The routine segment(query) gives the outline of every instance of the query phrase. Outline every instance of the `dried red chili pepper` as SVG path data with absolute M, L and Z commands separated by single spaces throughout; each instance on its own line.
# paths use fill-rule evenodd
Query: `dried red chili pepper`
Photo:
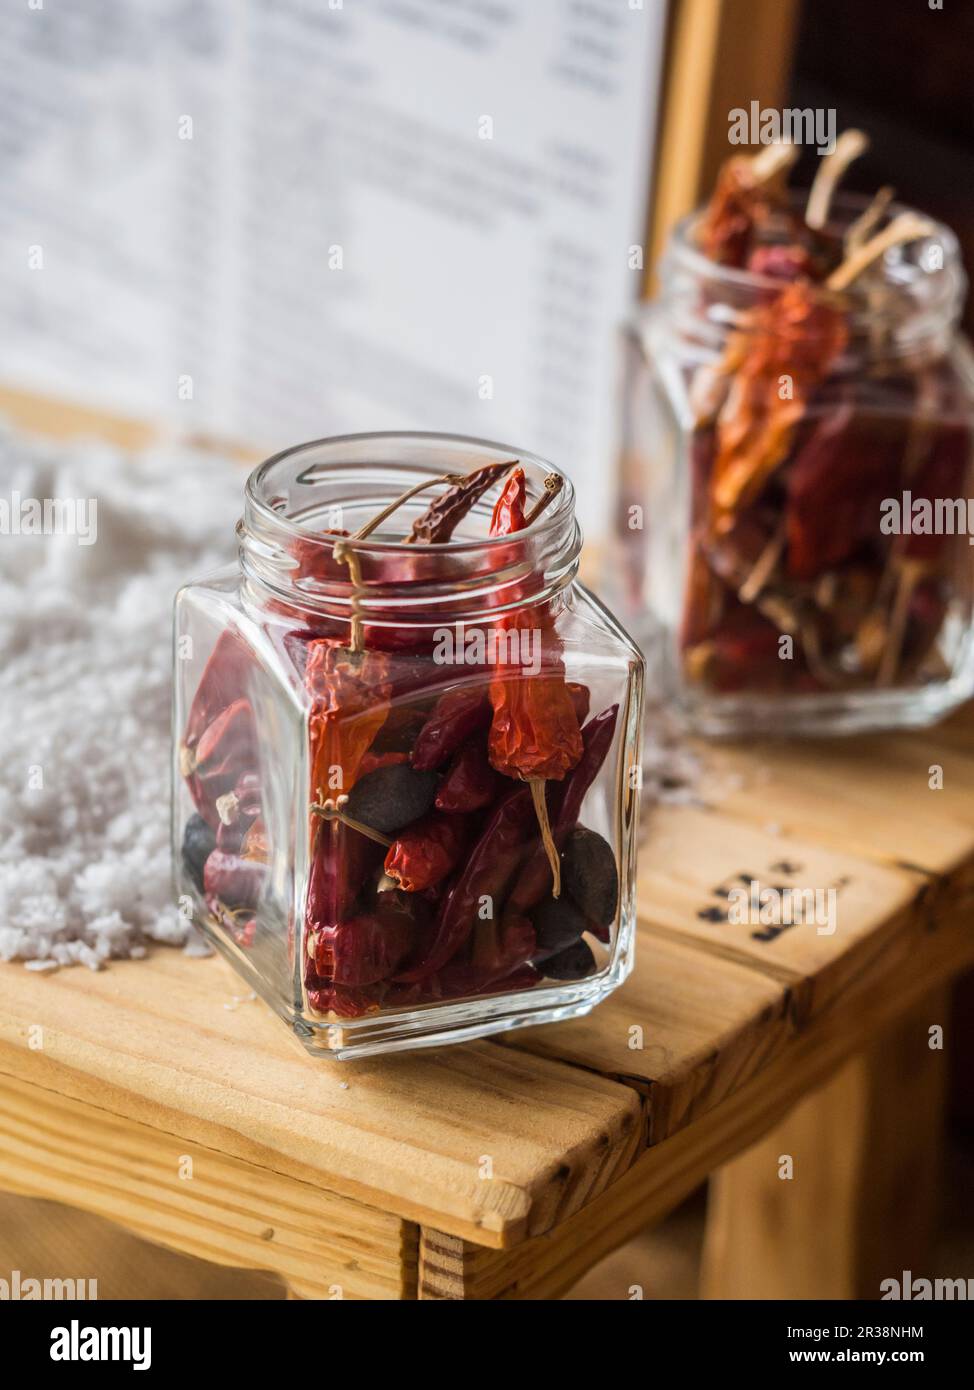
M 437 792 L 434 805 L 443 812 L 469 812 L 481 809 L 493 801 L 500 785 L 499 777 L 490 764 L 482 737 L 475 736 L 462 745 L 454 755 Z
M 781 215 L 787 211 L 782 176 L 799 155 L 796 147 L 779 144 L 767 147 L 756 156 L 736 155 L 726 161 L 719 172 L 714 192 L 698 223 L 697 238 L 700 248 L 707 257 L 722 264 L 739 267 L 744 266 L 752 236 L 776 214 Z
M 468 939 L 476 923 L 485 919 L 484 914 L 497 914 L 506 888 L 522 857 L 526 833 L 534 820 L 533 804 L 529 787 L 513 788 L 495 808 L 470 851 L 463 868 L 441 903 L 432 937 L 421 959 L 397 978 L 404 983 L 420 980 L 434 974 L 453 958 Z
M 575 707 L 564 680 L 559 674 L 533 676 L 504 676 L 491 682 L 490 697 L 494 712 L 488 744 L 490 763 L 502 775 L 523 780 L 561 780 L 580 758 L 582 747 Z
M 787 542 L 787 573 L 792 578 L 806 581 L 841 563 L 877 534 L 881 503 L 896 477 L 902 442 L 890 438 L 869 419 L 857 419 L 851 402 L 843 402 L 823 417 L 796 456 L 788 471 L 785 515 Z
M 797 281 L 787 285 L 778 296 L 748 312 L 746 325 L 731 336 L 724 357 L 723 370 L 734 375 L 734 388 L 719 412 L 716 433 L 716 456 L 710 482 L 710 526 L 712 533 L 729 529 L 736 511 L 754 499 L 787 457 L 813 389 L 823 381 L 845 345 L 849 334 L 840 304 L 808 281 Z
M 455 868 L 469 836 L 467 821 L 461 816 L 433 812 L 400 832 L 387 853 L 384 865 L 385 872 L 402 890 L 410 893 L 421 892 L 438 884 Z
M 306 907 L 306 920 L 309 931 L 338 927 L 353 913 L 365 882 L 379 872 L 384 853 L 382 847 L 336 820 L 320 819 L 317 823 L 312 853 Z
M 319 978 L 341 986 L 361 987 L 375 984 L 390 977 L 408 954 L 412 946 L 416 924 L 415 909 L 401 905 L 399 893 L 387 892 L 377 895 L 375 907 L 371 913 L 354 916 L 343 922 L 317 931 L 314 938 L 315 968 Z
M 502 625 L 518 636 L 528 630 L 542 649 L 548 644 L 547 672 L 528 676 L 511 674 L 512 667 L 500 664 L 488 690 L 493 713 L 488 741 L 488 755 L 491 765 L 503 775 L 528 782 L 547 851 L 552 861 L 555 894 L 559 891 L 557 854 L 550 837 L 544 785 L 547 780 L 561 780 L 582 754 L 582 744 L 575 704 L 566 684 L 557 633 L 549 613 L 541 606 L 527 607 L 502 620 Z M 490 534 L 508 535 L 524 524 L 523 502 L 519 508 L 511 499 L 506 506 L 496 508 Z M 512 480 L 514 497 L 523 489 L 523 479 Z
M 493 509 L 489 532 L 490 536 L 504 536 L 523 529 L 525 521 L 526 483 L 523 468 L 515 468 L 509 476 Z
M 410 533 L 406 538 L 407 543 L 441 544 L 450 539 L 456 527 L 478 501 L 512 466 L 516 460 L 489 463 L 471 472 L 459 483 L 453 486 L 432 502 L 424 513 L 413 523 Z
M 226 852 L 218 848 L 211 852 L 204 867 L 204 890 L 206 895 L 216 897 L 227 907 L 252 909 L 257 906 L 267 878 L 267 866 L 262 862 Z
M 438 978 L 438 999 L 454 999 L 474 995 L 507 994 L 531 989 L 541 982 L 543 975 L 531 962 L 524 962 L 506 975 L 496 974 L 487 975 L 475 967 L 461 964 L 453 965 L 444 970 Z
M 389 678 L 389 658 L 385 653 L 369 651 L 355 654 L 331 639 L 318 639 L 310 643 L 305 673 L 305 685 L 312 701 L 308 718 L 311 765 L 311 788 L 314 795 L 348 792 L 359 774 L 361 761 L 387 716 L 391 685 Z
M 591 694 L 589 688 L 582 683 L 574 682 L 567 682 L 567 687 L 579 727 L 583 725 L 588 716 L 590 706 Z
M 747 269 L 753 274 L 789 281 L 802 277 L 816 278 L 816 266 L 813 256 L 805 246 L 789 243 L 779 243 L 758 246 L 751 252 L 747 262 Z
M 500 980 L 510 981 L 512 973 L 520 973 L 531 961 L 536 949 L 536 933 L 529 919 L 506 914 L 498 930 L 488 936 L 477 935 L 472 962 L 455 961 L 441 970 L 438 980 L 441 991 L 448 996 L 488 992 Z M 533 971 L 534 983 L 539 976 Z
M 194 750 L 204 732 L 226 708 L 247 693 L 247 682 L 253 666 L 253 658 L 241 638 L 230 628 L 221 633 L 206 664 L 190 708 L 183 740 L 183 749 Z
M 933 427 L 933 440 L 925 458 L 914 476 L 904 479 L 913 502 L 927 501 L 933 504 L 939 499 L 953 499 L 963 496 L 967 476 L 971 466 L 971 431 L 963 421 L 950 421 Z M 906 558 L 932 560 L 953 543 L 949 532 L 933 533 L 913 532 L 898 537 L 897 548 Z
M 553 789 L 559 798 L 552 818 L 552 835 L 559 849 L 577 822 L 585 796 L 602 766 L 612 745 L 618 717 L 618 705 L 613 705 L 591 719 L 582 730 L 583 752 L 578 762 L 561 787 Z M 543 847 L 537 846 L 518 873 L 505 904 L 505 916 L 509 913 L 526 918 L 552 887 L 551 865 Z
M 331 639 L 318 639 L 309 644 L 304 679 L 311 701 L 308 719 L 312 793 L 318 797 L 346 795 L 360 775 L 369 746 L 386 718 L 391 687 L 388 677 L 390 658 L 382 652 L 352 652 Z M 377 871 L 382 857 L 381 847 L 336 819 L 327 819 L 311 814 L 311 864 L 305 917 L 309 931 L 338 933 L 354 911 L 357 898 L 370 871 Z M 367 941 L 364 931 L 349 941 L 349 951 L 354 951 L 353 941 Z
M 440 696 L 416 740 L 412 755 L 413 768 L 423 771 L 438 768 L 472 735 L 488 727 L 491 717 L 491 708 L 482 686 L 466 685 L 446 691 Z
M 252 709 L 248 699 L 237 699 L 223 709 L 203 731 L 194 749 L 186 751 L 185 773 L 190 793 L 199 812 L 215 831 L 221 826 L 217 804 L 218 799 L 231 791 L 241 776 L 258 768 L 259 757 L 256 727 Z

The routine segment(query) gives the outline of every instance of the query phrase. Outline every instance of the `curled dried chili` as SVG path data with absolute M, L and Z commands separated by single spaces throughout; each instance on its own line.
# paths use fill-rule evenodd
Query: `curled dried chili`
M 449 540 L 457 527 L 480 499 L 512 466 L 516 460 L 489 463 L 474 470 L 432 502 L 423 514 L 414 521 L 406 543 L 442 544 Z

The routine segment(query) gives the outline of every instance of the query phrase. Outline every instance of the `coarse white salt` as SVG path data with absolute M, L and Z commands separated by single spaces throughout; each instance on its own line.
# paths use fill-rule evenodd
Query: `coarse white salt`
M 0 959 L 24 959 L 35 971 L 79 963 L 98 970 L 109 959 L 144 957 L 149 940 L 181 945 L 196 954 L 206 950 L 175 908 L 171 876 L 170 793 L 171 608 L 177 587 L 232 558 L 246 472 L 238 464 L 208 453 L 159 447 L 132 457 L 102 444 L 53 446 L 0 430 L 0 496 L 8 499 L 95 499 L 93 544 L 79 544 L 78 536 L 0 533 Z

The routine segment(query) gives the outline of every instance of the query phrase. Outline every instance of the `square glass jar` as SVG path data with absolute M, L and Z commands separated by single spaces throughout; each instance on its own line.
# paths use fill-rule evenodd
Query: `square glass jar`
M 247 482 L 237 565 L 182 588 L 175 605 L 173 836 L 178 892 L 207 936 L 313 1052 L 342 1058 L 450 1042 L 586 1013 L 624 980 L 632 965 L 643 661 L 631 638 L 576 578 L 581 542 L 570 481 L 543 461 L 496 444 L 447 436 L 375 434 L 325 440 L 292 449 L 263 463 Z M 411 537 L 411 527 L 431 502 L 480 469 L 494 480 L 442 541 Z M 488 537 L 492 502 L 518 466 L 529 524 Z
M 697 249 L 696 214 L 677 227 L 661 267 L 659 295 L 635 314 L 625 333 L 624 419 L 618 535 L 622 559 L 617 605 L 651 659 L 654 679 L 693 731 L 714 736 L 827 734 L 929 724 L 974 694 L 974 358 L 957 325 L 966 285 L 954 234 L 941 224 L 873 265 L 859 295 L 848 303 L 801 282 L 716 263 Z M 839 197 L 824 235 L 840 246 L 867 205 L 862 199 Z

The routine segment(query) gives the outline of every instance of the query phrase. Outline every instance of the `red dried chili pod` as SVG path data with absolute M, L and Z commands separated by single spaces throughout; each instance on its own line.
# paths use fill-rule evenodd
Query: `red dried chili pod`
M 225 905 L 232 908 L 255 908 L 258 904 L 267 879 L 267 866 L 259 861 L 243 857 L 215 848 L 208 857 L 204 869 L 204 890 L 206 895 L 216 897 Z
M 333 1014 L 338 1017 L 351 1019 L 361 1017 L 378 1007 L 382 998 L 382 988 L 350 988 L 328 983 L 308 987 L 308 1004 L 313 1012 L 324 1015 Z
M 456 866 L 468 837 L 468 827 L 464 817 L 433 812 L 409 826 L 399 834 L 387 853 L 384 865 L 385 873 L 396 882 L 402 890 L 409 893 L 422 892 L 433 887 L 444 879 Z
M 526 786 L 512 789 L 494 810 L 468 855 L 463 869 L 445 897 L 438 912 L 433 935 L 421 959 L 398 977 L 401 982 L 420 980 L 439 971 L 465 943 L 478 920 L 484 920 L 483 912 L 498 913 L 506 889 L 522 858 L 527 831 L 534 824 L 534 810 L 530 789 Z
M 455 754 L 436 795 L 435 804 L 440 811 L 464 813 L 480 809 L 488 805 L 495 799 L 500 783 L 498 775 L 490 765 L 485 744 L 479 736 L 467 741 Z
M 319 930 L 314 939 L 315 969 L 320 979 L 329 980 L 340 986 L 360 986 L 374 984 L 390 977 L 410 952 L 418 926 L 424 919 L 424 905 L 394 891 L 377 893 L 372 911 L 355 916 L 339 924 Z
M 412 754 L 412 766 L 420 771 L 431 770 L 440 766 L 473 734 L 488 727 L 491 719 L 491 708 L 483 687 L 467 685 L 449 690 L 441 694 L 418 736 Z
M 897 479 L 900 445 L 867 419 L 856 418 L 851 402 L 843 402 L 820 420 L 800 450 L 788 472 L 786 513 L 787 573 L 793 579 L 808 580 L 838 565 L 879 534 L 880 504 Z
M 582 751 L 580 731 L 573 701 L 562 674 L 521 676 L 504 674 L 491 682 L 490 693 L 493 715 L 488 746 L 490 761 L 495 770 L 511 778 L 560 780 L 577 763 Z M 532 621 L 530 613 L 517 614 L 517 626 L 525 626 Z
M 554 789 L 557 802 L 551 829 L 555 844 L 559 849 L 577 822 L 585 796 L 602 766 L 612 745 L 618 716 L 618 705 L 613 705 L 590 720 L 582 731 L 582 755 L 572 772 L 568 774 L 562 787 Z M 525 917 L 552 888 L 553 878 L 549 859 L 543 847 L 537 845 L 522 867 L 506 900 L 505 911 Z
M 492 537 L 508 535 L 523 528 L 525 520 L 526 484 L 523 468 L 515 468 L 509 476 L 493 509 L 489 533 Z
M 938 499 L 954 499 L 962 496 L 966 477 L 971 465 L 971 431 L 965 422 L 953 421 L 934 427 L 934 438 L 926 457 L 915 476 L 906 480 L 914 503 L 918 500 L 926 500 L 933 504 Z M 940 554 L 944 547 L 954 543 L 949 532 L 937 532 L 904 534 L 897 545 L 903 555 L 913 559 L 931 560 Z
M 306 906 L 306 918 L 308 929 L 314 931 L 337 926 L 353 914 L 363 886 L 372 875 L 378 873 L 383 857 L 383 847 L 337 820 L 319 818 L 317 832 L 314 840 Z
M 256 772 L 259 762 L 256 727 L 250 702 L 240 698 L 225 708 L 203 732 L 194 750 L 188 752 L 188 785 L 197 809 L 215 831 L 221 824 L 216 800 L 230 791 L 245 772 Z
M 591 694 L 588 687 L 581 683 L 575 682 L 567 682 L 566 686 L 580 729 L 589 715 Z
M 469 512 L 475 504 L 512 466 L 514 460 L 489 463 L 471 472 L 459 483 L 451 487 L 431 503 L 421 517 L 414 522 L 407 542 L 412 543 L 421 542 L 439 544 L 449 540 L 458 524 Z
M 205 667 L 191 704 L 183 740 L 184 749 L 194 750 L 203 733 L 224 710 L 247 693 L 247 681 L 253 667 L 253 659 L 242 639 L 233 630 L 227 629 L 220 634 Z

